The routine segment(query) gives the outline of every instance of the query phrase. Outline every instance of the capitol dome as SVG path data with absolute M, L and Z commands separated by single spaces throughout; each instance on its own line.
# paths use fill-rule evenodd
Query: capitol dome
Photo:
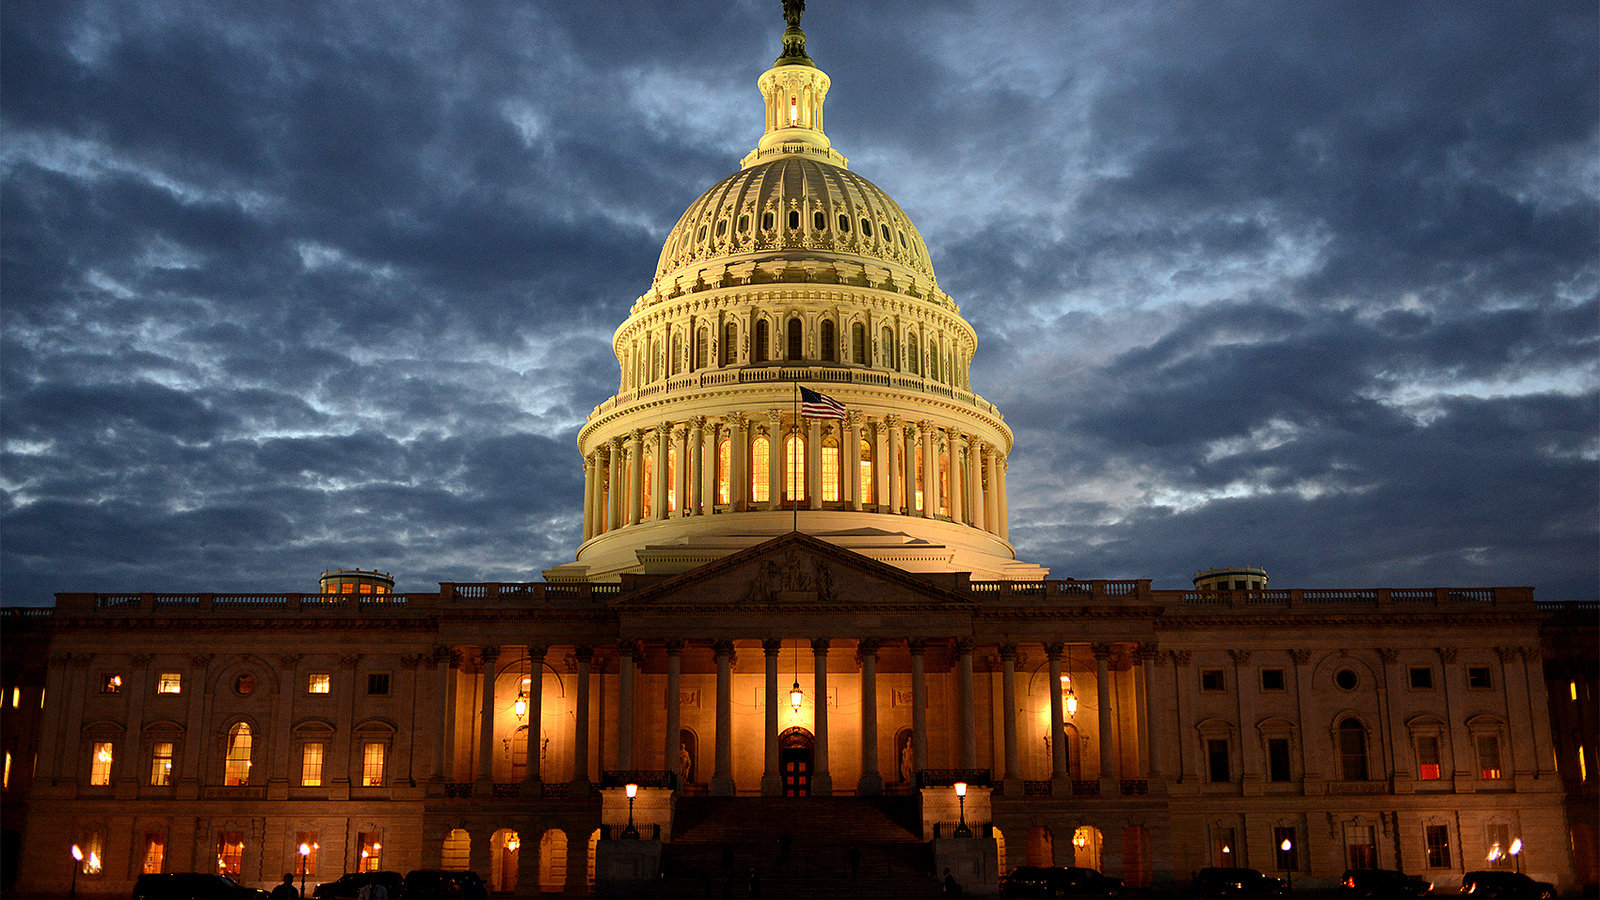
M 666 238 L 649 290 L 637 299 L 612 340 L 620 375 L 616 394 L 593 410 L 577 437 L 585 472 L 583 539 L 576 562 L 545 571 L 550 581 L 614 581 L 629 573 L 676 573 L 792 531 L 800 531 L 909 571 L 967 571 L 979 579 L 1038 580 L 1047 570 L 1016 559 L 1008 540 L 1005 468 L 1013 437 L 998 409 L 971 390 L 969 375 L 977 334 L 938 285 L 926 244 L 906 213 L 881 189 L 853 171 L 822 129 L 829 77 L 804 54 L 804 34 L 794 22 L 784 33 L 783 53 L 757 83 L 765 104 L 765 132 L 739 168 L 691 203 Z M 827 403 L 800 405 L 807 390 L 824 396 Z

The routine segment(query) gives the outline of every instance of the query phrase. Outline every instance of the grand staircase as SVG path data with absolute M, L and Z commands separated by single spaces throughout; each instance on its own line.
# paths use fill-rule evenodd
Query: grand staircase
M 918 809 L 911 798 L 812 797 L 808 798 L 722 798 L 688 797 L 678 800 L 672 842 L 663 848 L 662 877 L 645 896 L 713 900 L 746 900 L 754 872 L 762 898 L 849 900 L 856 898 L 937 898 L 939 891 L 930 848 L 921 841 Z

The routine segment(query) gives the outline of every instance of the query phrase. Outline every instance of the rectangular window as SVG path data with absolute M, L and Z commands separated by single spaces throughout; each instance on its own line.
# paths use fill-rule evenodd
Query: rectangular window
M 119 693 L 122 686 L 122 678 L 120 674 L 114 673 L 106 673 L 101 676 L 100 689 L 102 693 Z
M 111 742 L 94 742 L 92 752 L 92 762 L 90 776 L 90 784 L 94 786 L 108 786 L 111 782 L 111 771 L 113 756 L 113 746 Z
M 157 832 L 145 833 L 144 852 L 142 870 L 142 874 L 161 874 L 164 870 L 164 860 L 166 837 L 164 833 Z
M 297 832 L 295 836 L 295 849 L 296 857 L 300 859 L 300 867 L 306 876 L 317 876 L 317 859 L 319 847 L 316 832 Z
M 97 874 L 102 871 L 104 856 L 104 832 L 98 829 L 93 829 L 84 833 L 80 846 L 84 854 L 83 860 L 80 864 L 80 873 L 85 874 Z
M 867 442 L 863 441 L 861 454 L 859 460 L 859 497 L 862 503 L 870 505 L 876 503 L 874 488 L 874 480 L 871 447 Z
M 382 786 L 384 777 L 385 745 L 380 742 L 368 742 L 364 744 L 362 786 L 373 787 Z
M 313 787 L 322 785 L 324 752 L 325 746 L 322 742 L 310 742 L 303 745 L 302 758 L 302 786 Z
M 1350 869 L 1377 869 L 1377 847 L 1374 827 L 1362 825 L 1346 825 L 1346 866 Z
M 217 874 L 232 875 L 239 875 L 242 870 L 243 838 L 242 832 L 219 832 L 217 846 Z
M 1470 689 L 1488 689 L 1492 687 L 1491 669 L 1486 666 L 1474 666 L 1467 669 L 1467 684 Z
M 1580 782 L 1587 782 L 1585 747 L 1580 744 L 1577 749 L 1577 759 L 1580 778 Z
M 1269 781 L 1281 783 L 1291 781 L 1290 741 L 1286 738 L 1269 738 L 1267 742 L 1268 770 Z
M 1480 778 L 1487 780 L 1495 780 L 1503 778 L 1498 737 L 1493 735 L 1481 735 L 1476 739 L 1480 768 Z
M 1439 780 L 1442 776 L 1440 758 L 1440 749 L 1439 738 L 1432 736 L 1419 736 L 1417 740 L 1418 772 L 1420 780 Z
M 172 774 L 174 758 L 174 743 L 169 741 L 157 741 L 152 744 L 152 762 L 150 776 L 150 786 L 169 786 L 172 782 Z
M 1409 672 L 1409 681 L 1411 689 L 1420 690 L 1433 689 L 1433 671 L 1431 667 L 1422 666 L 1420 667 L 1410 667 Z
M 1449 830 L 1447 825 L 1425 825 L 1426 868 L 1451 868 L 1451 859 L 1449 843 Z
M 1234 828 L 1214 828 L 1212 835 L 1212 845 L 1214 865 L 1221 867 L 1235 867 L 1238 854 Z
M 10 703 L 11 708 L 15 709 L 19 707 L 20 699 L 20 687 L 12 687 Z M 1574 700 L 1576 697 L 1574 693 Z
M 1260 674 L 1261 690 L 1271 692 L 1284 691 L 1286 687 L 1285 671 L 1281 668 L 1263 668 Z
M 1213 783 L 1226 783 L 1231 781 L 1231 766 L 1229 748 L 1229 742 L 1224 739 L 1211 739 L 1206 741 L 1209 779 Z
M 377 871 L 381 869 L 381 851 L 382 847 L 379 832 L 359 832 L 358 837 L 359 848 L 358 867 L 358 872 L 366 872 Z
M 327 673 L 314 673 L 309 675 L 308 680 L 307 692 L 313 694 L 326 694 L 330 693 L 331 687 L 331 675 Z
M 156 692 L 162 694 L 181 694 L 182 678 L 181 673 L 169 672 L 163 672 L 158 675 Z
M 836 446 L 823 445 L 821 453 L 822 498 L 825 501 L 838 501 L 840 497 L 840 448 Z
M 1569 699 L 1573 702 L 1578 701 L 1578 694 L 1576 681 L 1569 681 Z M 16 708 L 16 693 L 14 688 L 13 695 L 13 708 Z
M 750 459 L 751 501 L 757 503 L 767 503 L 770 497 L 770 444 L 767 436 L 759 436 L 751 442 Z
M 1225 688 L 1225 677 L 1224 670 L 1217 668 L 1201 669 L 1200 674 L 1200 689 L 1204 692 L 1222 692 Z
M 1276 869 L 1280 871 L 1293 872 L 1299 871 L 1297 863 L 1299 842 L 1294 827 L 1273 827 L 1272 845 L 1275 853 Z M 1283 849 L 1287 841 L 1289 850 Z
M 367 679 L 367 695 L 372 696 L 385 696 L 389 694 L 390 688 L 390 677 L 388 673 L 370 673 Z
M 1486 838 L 1488 846 L 1485 856 L 1493 869 L 1509 869 L 1513 868 L 1514 861 L 1509 851 L 1511 846 L 1510 833 L 1510 826 L 1506 824 L 1488 824 L 1486 828 Z
M 9 784 L 12 761 L 12 755 L 10 751 L 6 751 L 4 757 L 4 768 L 3 781 L 0 781 L 0 790 L 9 790 Z

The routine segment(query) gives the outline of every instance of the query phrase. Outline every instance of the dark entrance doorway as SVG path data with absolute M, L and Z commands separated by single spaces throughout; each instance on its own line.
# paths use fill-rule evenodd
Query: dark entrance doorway
M 783 778 L 783 794 L 787 797 L 809 797 L 810 789 L 814 743 L 812 734 L 804 729 L 796 727 L 785 730 L 779 737 L 779 763 Z

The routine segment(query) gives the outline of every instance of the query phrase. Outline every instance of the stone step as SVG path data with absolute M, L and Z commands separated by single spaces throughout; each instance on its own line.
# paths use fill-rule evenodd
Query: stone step
M 758 844 L 767 840 L 776 845 L 786 834 L 791 845 L 861 845 L 883 843 L 921 843 L 920 819 L 914 798 L 809 797 L 805 798 L 681 798 L 677 805 L 673 833 L 673 844 L 716 843 Z

